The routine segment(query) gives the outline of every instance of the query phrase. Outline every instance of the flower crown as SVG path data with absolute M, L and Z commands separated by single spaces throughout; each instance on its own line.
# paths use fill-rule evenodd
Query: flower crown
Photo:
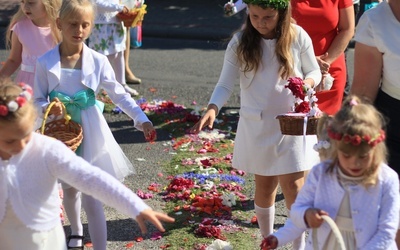
M 377 144 L 385 140 L 385 132 L 382 130 L 377 134 L 373 137 L 372 137 L 368 135 L 357 135 L 341 134 L 343 133 L 333 131 L 331 127 L 328 127 L 327 132 L 328 132 L 328 136 L 332 139 L 340 141 L 343 140 L 343 142 L 347 144 L 351 143 L 352 145 L 357 146 L 364 142 L 371 146 L 372 147 L 376 146 Z
M 20 86 L 22 90 L 22 92 L 17 96 L 13 99 L 7 102 L 7 97 L 6 95 L 0 96 L 0 116 L 6 117 L 10 112 L 15 112 L 20 108 L 26 104 L 31 98 L 33 94 L 32 88 L 28 85 L 24 83 L 19 83 L 18 86 Z
M 289 4 L 289 0 L 243 0 L 244 3 L 249 4 L 256 5 L 264 7 L 267 7 L 275 9 L 285 9 L 287 8 Z

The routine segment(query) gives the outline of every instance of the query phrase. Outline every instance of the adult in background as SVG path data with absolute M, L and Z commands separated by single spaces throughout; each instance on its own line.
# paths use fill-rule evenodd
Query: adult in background
M 346 65 L 344 52 L 354 34 L 355 23 L 353 1 L 351 0 L 313 0 L 305 1 L 291 0 L 292 8 L 292 15 L 298 25 L 304 28 L 311 37 L 316 57 L 323 75 L 322 83 L 325 83 L 325 79 L 329 79 L 329 75 L 334 78 L 333 84 L 330 90 L 319 91 L 317 94 L 319 108 L 323 111 L 331 115 L 335 113 L 340 109 L 343 97 L 343 94 L 346 82 Z
M 362 15 L 359 21 L 355 38 L 356 42 L 354 60 L 354 76 L 351 93 L 367 97 L 374 103 L 378 110 L 384 114 L 387 118 L 387 138 L 386 142 L 389 152 L 388 165 L 400 174 L 400 108 L 400 48 L 399 44 L 400 36 L 400 0 L 389 0 L 382 2 L 374 8 L 367 11 Z M 400 247 L 400 235 L 398 231 L 396 239 L 397 246 Z

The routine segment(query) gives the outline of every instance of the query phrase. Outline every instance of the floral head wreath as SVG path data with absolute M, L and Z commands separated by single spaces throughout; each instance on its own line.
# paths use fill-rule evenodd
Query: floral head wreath
M 12 100 L 6 100 L 8 99 L 6 95 L 0 96 L 0 116 L 6 117 L 11 111 L 13 113 L 26 104 L 31 98 L 33 94 L 32 88 L 28 85 L 24 83 L 19 83 L 18 86 L 20 86 L 22 90 L 22 92 Z
M 331 139 L 340 141 L 343 140 L 343 142 L 347 144 L 351 143 L 352 145 L 357 146 L 364 142 L 373 147 L 385 140 L 385 132 L 381 129 L 380 132 L 374 136 L 373 137 L 369 135 L 357 135 L 341 134 L 343 133 L 333 131 L 331 127 L 328 127 L 327 131 L 328 135 Z
M 287 8 L 289 4 L 289 0 L 243 0 L 244 3 L 249 4 L 256 5 L 264 7 L 267 7 L 275 9 L 285 9 Z

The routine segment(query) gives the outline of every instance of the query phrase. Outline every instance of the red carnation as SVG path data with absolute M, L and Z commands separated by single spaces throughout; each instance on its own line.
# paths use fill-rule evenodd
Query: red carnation
M 361 144 L 361 137 L 358 135 L 356 135 L 352 137 L 351 143 L 355 146 L 357 146 Z
M 0 116 L 6 116 L 8 114 L 8 110 L 7 106 L 3 105 L 0 105 Z
M 301 99 L 302 100 L 304 100 L 305 96 L 304 90 L 303 85 L 304 87 L 304 83 L 302 79 L 298 77 L 293 77 L 288 79 L 288 84 L 284 86 L 287 88 L 292 92 L 294 96 Z
M 371 138 L 369 135 L 364 135 L 363 138 L 364 141 L 368 143 L 370 142 Z
M 300 113 L 308 113 L 310 111 L 310 107 L 309 102 L 304 102 L 306 101 L 299 103 L 301 104 L 296 105 L 295 110 L 295 112 Z
M 14 100 L 18 103 L 19 107 L 21 107 L 26 103 L 26 99 L 20 96 L 19 96 Z

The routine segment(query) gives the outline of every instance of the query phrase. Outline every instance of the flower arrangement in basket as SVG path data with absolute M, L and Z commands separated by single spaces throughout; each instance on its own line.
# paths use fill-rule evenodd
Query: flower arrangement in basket
M 279 120 L 279 121 L 282 134 L 289 135 L 309 135 L 316 134 L 317 129 L 318 119 L 322 116 L 322 112 L 319 109 L 316 103 L 318 99 L 316 98 L 315 94 L 315 90 L 306 84 L 304 82 L 301 78 L 297 77 L 292 77 L 288 79 L 288 84 L 284 86 L 291 91 L 295 98 L 294 106 L 293 111 L 283 114 L 279 115 L 275 118 Z M 304 133 L 305 129 L 307 131 Z
M 124 22 L 124 26 L 127 27 L 134 27 L 140 25 L 142 25 L 142 22 L 144 18 L 144 16 L 147 12 L 146 7 L 147 9 L 147 5 L 145 4 L 140 5 L 142 6 L 132 8 L 129 13 L 125 13 L 119 12 L 117 15 L 117 16 L 120 20 Z

